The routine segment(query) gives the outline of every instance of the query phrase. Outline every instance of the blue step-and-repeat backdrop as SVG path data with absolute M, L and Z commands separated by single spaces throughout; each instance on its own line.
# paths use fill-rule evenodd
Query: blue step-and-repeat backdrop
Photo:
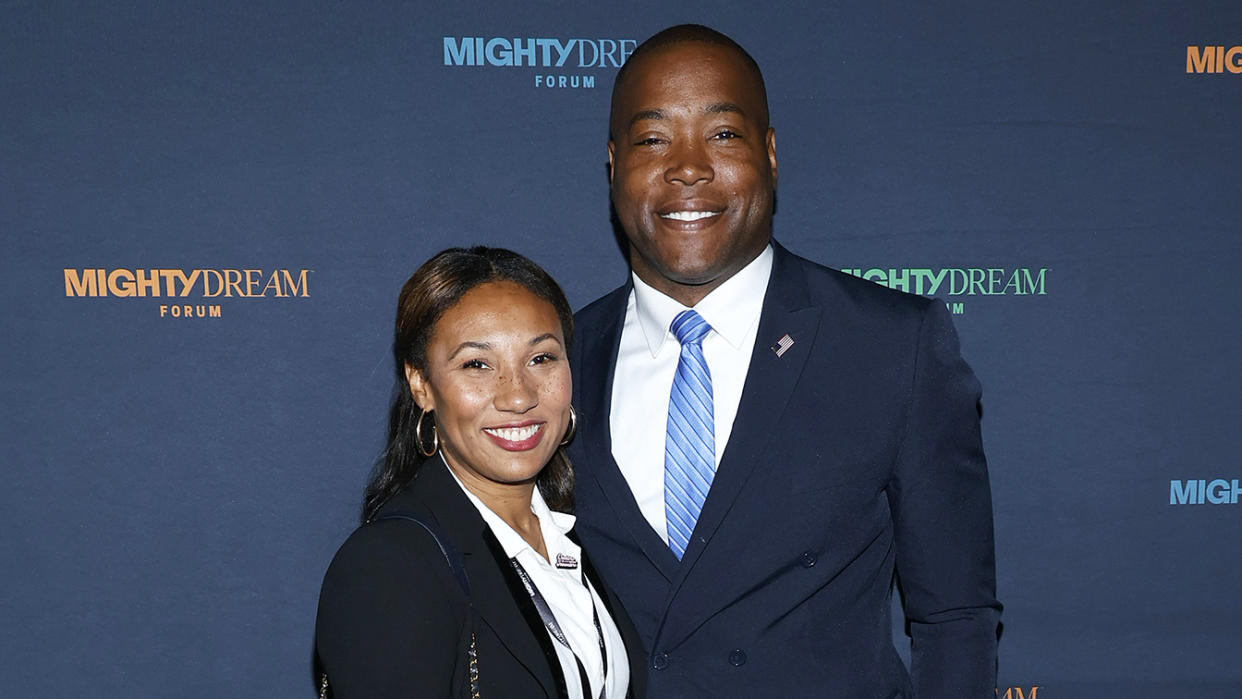
M 1010 699 L 1242 697 L 1242 407 L 1242 180 L 1242 4 L 1235 2 L 893 2 L 618 4 L 271 1 L 61 3 L 0 2 L 0 283 L 4 304 L 0 409 L 7 457 L 0 486 L 0 695 L 8 697 L 310 697 L 313 618 L 322 571 L 357 519 L 361 490 L 383 438 L 392 380 L 391 323 L 399 284 L 431 253 L 476 242 L 516 248 L 550 269 L 578 308 L 624 281 L 626 266 L 610 227 L 605 148 L 609 90 L 618 65 L 639 41 L 667 24 L 702 21 L 730 34 L 751 51 L 767 75 L 781 171 L 776 237 L 794 251 L 877 282 L 945 300 L 985 391 L 985 437 L 993 481 L 1000 596 L 1005 605 L 998 696 Z

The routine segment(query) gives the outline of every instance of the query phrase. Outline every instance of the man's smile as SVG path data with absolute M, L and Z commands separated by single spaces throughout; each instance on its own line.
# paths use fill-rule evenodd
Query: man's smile
M 696 221 L 720 215 L 723 212 L 717 211 L 675 211 L 667 213 L 660 214 L 660 218 L 689 222 Z

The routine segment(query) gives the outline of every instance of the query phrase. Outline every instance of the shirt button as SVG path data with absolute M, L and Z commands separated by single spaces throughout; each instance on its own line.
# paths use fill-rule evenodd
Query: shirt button
M 731 652 L 728 658 L 729 663 L 735 667 L 739 667 L 745 664 L 747 657 L 745 652 L 740 649 L 736 649 Z
M 813 552 L 807 551 L 802 554 L 799 560 L 801 565 L 805 568 L 811 568 L 817 563 L 817 556 Z
M 666 669 L 669 663 L 669 655 L 665 652 L 660 652 L 655 655 L 652 662 L 652 667 L 657 670 L 661 670 Z

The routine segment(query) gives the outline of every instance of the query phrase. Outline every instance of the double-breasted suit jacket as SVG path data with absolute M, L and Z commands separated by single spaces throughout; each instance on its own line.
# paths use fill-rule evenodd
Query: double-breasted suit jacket
M 633 619 L 646 648 L 650 697 L 792 697 L 960 699 L 993 695 L 999 605 L 995 596 L 992 520 L 987 470 L 980 435 L 980 386 L 961 356 L 944 303 L 894 291 L 798 258 L 774 242 L 774 260 L 756 340 L 732 433 L 682 561 L 678 561 L 643 516 L 612 455 L 609 420 L 614 369 L 630 284 L 602 298 L 576 314 L 574 372 L 579 434 L 570 451 L 576 469 L 578 532 Z M 890 606 L 894 569 L 899 577 L 912 644 L 912 667 L 908 672 L 893 646 Z M 794 343 L 778 354 L 785 335 Z
M 384 505 L 377 516 L 406 511 L 434 524 L 460 553 L 469 582 L 476 618 L 471 622 L 466 597 L 435 540 L 417 523 L 399 519 L 378 520 L 357 529 L 341 547 L 326 573 L 320 597 L 316 634 L 317 653 L 337 699 L 414 697 L 442 699 L 467 696 L 467 653 L 472 629 L 476 639 L 480 696 L 487 698 L 557 698 L 565 695 L 565 682 L 554 646 L 533 604 L 497 539 L 439 459 L 426 462 L 413 482 Z M 607 606 L 625 642 L 631 666 L 630 696 L 645 697 L 642 649 L 633 626 L 610 588 L 596 576 L 584 549 L 583 568 Z

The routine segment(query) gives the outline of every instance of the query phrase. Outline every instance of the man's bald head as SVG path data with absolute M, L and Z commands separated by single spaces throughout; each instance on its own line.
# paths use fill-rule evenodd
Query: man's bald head
M 748 73 L 759 96 L 763 111 L 758 117 L 765 129 L 768 124 L 767 99 L 765 83 L 759 66 L 750 54 L 736 42 L 726 35 L 703 25 L 693 24 L 684 24 L 667 28 L 657 33 L 638 45 L 617 73 L 611 96 L 610 123 L 610 140 L 617 136 L 617 118 L 618 96 L 633 71 L 639 68 L 646 58 L 670 47 L 691 43 L 700 43 L 724 47 L 737 54 Z
M 768 109 L 762 77 L 752 58 L 727 36 L 696 24 L 664 30 L 639 46 L 621 70 L 614 86 L 609 140 L 610 186 L 614 213 L 629 242 L 630 265 L 635 275 L 658 291 L 690 308 L 760 255 L 770 241 L 777 170 L 774 130 L 768 125 Z

